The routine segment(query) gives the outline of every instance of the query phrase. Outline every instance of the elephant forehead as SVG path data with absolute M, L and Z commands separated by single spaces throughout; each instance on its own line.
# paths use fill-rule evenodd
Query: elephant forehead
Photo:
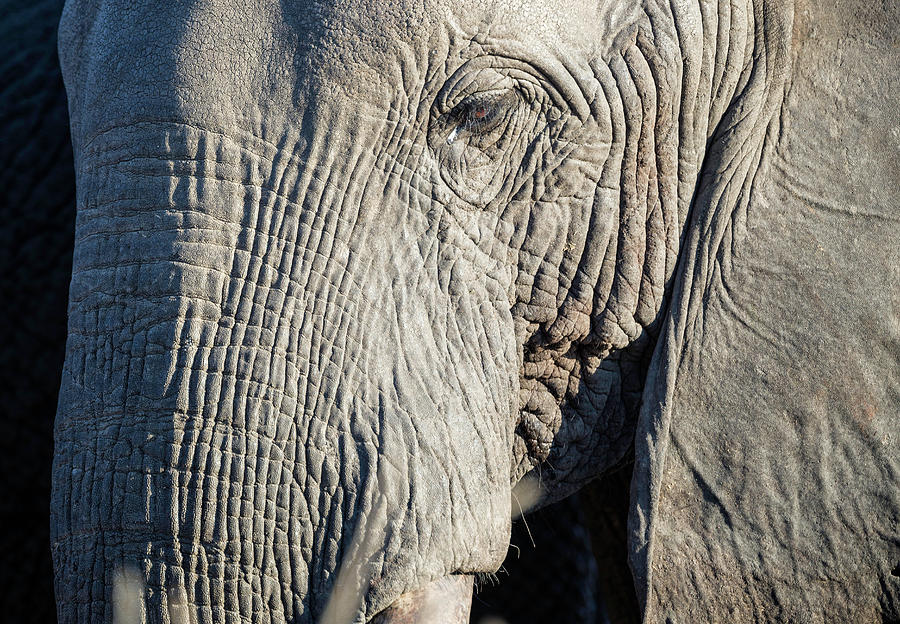
M 88 138 L 105 125 L 122 125 L 132 119 L 183 119 L 194 122 L 218 120 L 223 128 L 248 124 L 276 140 L 284 128 L 296 126 L 315 92 L 314 103 L 344 107 L 367 101 L 376 105 L 371 114 L 378 116 L 399 97 L 415 104 L 424 89 L 434 88 L 468 57 L 489 55 L 517 59 L 534 65 L 578 98 L 577 84 L 591 79 L 587 61 L 601 55 L 640 14 L 636 3 L 517 0 L 474 1 L 422 0 L 190 0 L 180 3 L 111 0 L 97 5 L 73 4 L 60 25 L 60 46 L 64 74 L 71 87 L 78 86 L 71 103 L 76 134 Z M 80 125 L 81 110 L 92 112 Z M 573 81 L 569 74 L 579 71 L 584 74 Z
M 528 39 L 546 39 L 579 31 L 585 24 L 596 21 L 598 11 L 597 4 L 580 1 L 512 0 L 396 0 L 355 0 L 347 1 L 325 0 L 309 0 L 294 3 L 301 11 L 315 7 L 312 12 L 336 20 L 336 24 L 374 27 L 366 33 L 376 38 L 380 35 L 390 40 L 418 38 L 422 27 L 433 28 L 437 25 L 450 23 L 468 32 L 497 31 Z
M 428 71 L 427 63 L 453 65 L 454 58 L 466 55 L 465 49 L 475 46 L 477 53 L 516 57 L 541 64 L 556 60 L 560 64 L 571 59 L 575 50 L 585 56 L 611 42 L 618 32 L 636 19 L 636 5 L 632 3 L 554 2 L 535 0 L 452 1 L 448 0 L 350 0 L 308 0 L 283 3 L 283 21 L 294 29 L 298 38 L 298 51 L 310 75 L 340 80 L 340 84 L 359 89 L 387 84 L 395 85 L 409 79 L 408 75 L 395 75 L 394 71 L 409 71 L 411 66 Z

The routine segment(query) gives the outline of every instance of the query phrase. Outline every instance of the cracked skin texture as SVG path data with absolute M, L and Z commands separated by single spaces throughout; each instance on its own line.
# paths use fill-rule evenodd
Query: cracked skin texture
M 321 618 L 338 580 L 359 590 L 352 619 L 364 622 L 404 594 L 452 573 L 490 572 L 500 564 L 508 542 L 511 486 L 529 472 L 539 479 L 547 501 L 562 497 L 635 455 L 629 535 L 635 586 L 646 621 L 896 619 L 897 615 L 897 385 L 896 258 L 895 171 L 885 166 L 897 152 L 890 7 L 812 9 L 778 2 L 590 3 L 239 2 L 212 0 L 159 6 L 136 2 L 71 2 L 62 18 L 60 49 L 69 102 L 79 192 L 68 343 L 56 429 L 51 535 L 61 622 L 109 619 L 112 579 L 124 565 L 144 581 L 148 621 L 166 621 L 191 608 L 200 621 L 305 622 Z M 866 67 L 846 82 L 848 60 Z

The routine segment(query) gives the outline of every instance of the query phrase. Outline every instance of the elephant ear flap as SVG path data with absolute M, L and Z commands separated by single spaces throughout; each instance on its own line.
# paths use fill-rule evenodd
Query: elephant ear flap
M 670 306 L 645 387 L 637 432 L 629 532 L 631 565 L 645 621 L 896 621 L 900 616 L 900 440 L 896 421 L 900 408 L 900 337 L 898 287 L 897 195 L 896 142 L 890 149 L 882 134 L 897 123 L 895 88 L 899 65 L 894 52 L 848 35 L 848 16 L 831 5 L 808 6 L 803 15 L 788 16 L 783 46 L 772 45 L 771 30 L 757 36 L 758 51 L 746 87 L 726 112 L 712 143 L 695 197 Z M 856 62 L 868 69 L 853 85 L 841 74 Z M 809 37 L 794 19 L 817 25 L 818 35 Z M 757 15 L 758 29 L 769 27 L 773 14 Z M 876 14 L 869 27 L 894 22 Z M 782 87 L 790 67 L 790 90 Z
M 736 513 L 742 514 L 747 503 L 738 483 L 754 463 L 752 437 L 772 435 L 755 430 L 759 378 L 754 361 L 760 350 L 778 350 L 773 337 L 754 333 L 753 323 L 734 302 L 735 288 L 752 289 L 751 278 L 736 271 L 752 219 L 753 195 L 770 158 L 790 55 L 783 40 L 779 50 L 768 50 L 744 69 L 731 103 L 724 110 L 710 139 L 688 215 L 670 298 L 647 374 L 635 436 L 635 463 L 631 486 L 631 507 L 628 522 L 630 563 L 645 621 L 692 621 L 691 614 L 711 591 L 741 592 L 741 586 L 716 587 L 709 581 L 725 572 L 733 582 L 741 578 L 734 557 L 743 557 L 758 544 L 734 544 Z M 773 41 L 757 23 L 754 42 L 757 50 Z M 726 615 L 704 619 L 728 621 Z M 721 549 L 726 546 L 736 552 L 726 555 Z M 746 334 L 737 343 L 737 332 Z M 740 296 L 756 296 L 748 290 Z M 790 32 L 790 16 L 785 29 Z

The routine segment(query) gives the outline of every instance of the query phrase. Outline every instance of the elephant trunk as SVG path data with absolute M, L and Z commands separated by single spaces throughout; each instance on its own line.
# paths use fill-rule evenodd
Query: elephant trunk
M 472 587 L 469 575 L 427 586 L 436 578 L 495 569 L 505 552 L 509 528 L 509 455 L 516 358 L 490 341 L 512 331 L 508 310 L 479 283 L 467 262 L 416 256 L 416 235 L 384 223 L 392 212 L 353 192 L 368 187 L 340 168 L 358 165 L 359 154 L 323 163 L 309 150 L 290 160 L 243 147 L 228 137 L 173 122 L 122 127 L 100 138 L 79 156 L 79 204 L 66 361 L 56 426 L 52 534 L 61 622 L 104 622 L 116 611 L 116 578 L 137 578 L 142 622 L 200 621 L 319 622 L 343 577 L 353 589 L 347 620 L 428 613 L 435 596 L 458 612 Z M 271 177 L 298 179 L 290 196 L 269 187 Z M 423 213 L 404 220 L 426 230 L 431 226 Z M 338 195 L 329 175 L 346 179 L 348 190 Z M 281 172 L 266 171 L 274 163 L 298 167 Z M 356 217 L 348 218 L 348 207 L 361 206 Z
M 311 547 L 302 529 L 310 513 L 296 478 L 305 468 L 292 447 L 296 432 L 284 411 L 295 400 L 285 383 L 296 376 L 285 356 L 292 338 L 273 317 L 292 302 L 277 280 L 279 250 L 263 227 L 252 228 L 250 217 L 266 210 L 255 191 L 225 181 L 227 171 L 208 172 L 198 184 L 206 150 L 227 149 L 199 134 L 147 125 L 122 129 L 81 154 L 73 276 L 70 290 L 69 335 L 56 426 L 51 531 L 60 622 L 100 622 L 130 609 L 145 613 L 137 622 L 224 621 L 230 615 L 244 619 L 264 607 L 274 614 L 294 608 L 292 594 L 308 596 L 307 567 L 295 568 L 295 577 L 285 577 L 285 567 L 275 563 L 291 548 Z M 161 169 L 153 166 L 155 137 L 173 143 Z M 165 175 L 165 167 L 184 167 L 184 176 Z

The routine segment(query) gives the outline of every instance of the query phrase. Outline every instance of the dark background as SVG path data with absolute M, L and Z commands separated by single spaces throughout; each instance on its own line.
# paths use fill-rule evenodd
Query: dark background
M 67 295 L 71 264 L 74 217 L 74 176 L 65 97 L 56 53 L 56 30 L 63 3 L 59 0 L 16 3 L 0 0 L 0 194 L 0 373 L 0 485 L 0 612 L 6 622 L 55 622 L 49 542 L 49 500 L 52 451 L 52 429 L 64 352 Z

